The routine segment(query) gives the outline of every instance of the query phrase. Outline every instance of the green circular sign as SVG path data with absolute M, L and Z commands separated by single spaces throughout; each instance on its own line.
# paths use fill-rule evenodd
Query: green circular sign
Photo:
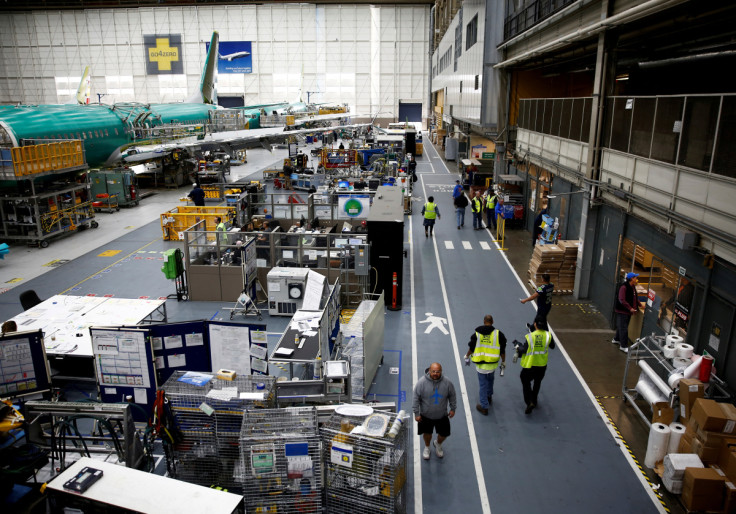
M 345 202 L 344 207 L 344 211 L 348 216 L 353 217 L 357 217 L 362 213 L 363 207 L 362 203 L 358 199 L 351 198 Z

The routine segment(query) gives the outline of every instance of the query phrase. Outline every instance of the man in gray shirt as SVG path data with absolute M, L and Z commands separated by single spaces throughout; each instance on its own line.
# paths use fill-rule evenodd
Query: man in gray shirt
M 456 405 L 456 395 L 454 386 L 451 381 L 442 375 L 442 366 L 436 362 L 431 364 L 425 375 L 419 379 L 414 388 L 413 395 L 413 412 L 418 425 L 418 434 L 423 436 L 424 443 L 423 458 L 428 461 L 430 457 L 430 442 L 432 442 L 432 433 L 436 429 L 437 439 L 433 442 L 437 457 L 441 458 L 445 455 L 441 445 L 450 434 L 450 419 L 455 415 Z M 448 401 L 450 410 L 448 414 Z

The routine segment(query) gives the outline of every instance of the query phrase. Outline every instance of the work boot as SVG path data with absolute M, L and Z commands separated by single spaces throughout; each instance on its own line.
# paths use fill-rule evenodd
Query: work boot
M 482 415 L 487 416 L 489 411 L 487 410 L 489 409 L 484 408 L 479 404 L 476 405 L 476 410 L 478 410 Z

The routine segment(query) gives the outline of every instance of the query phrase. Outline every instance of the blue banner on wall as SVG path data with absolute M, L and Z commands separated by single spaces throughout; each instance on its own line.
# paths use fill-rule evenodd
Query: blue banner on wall
M 218 73 L 243 74 L 248 73 L 252 73 L 252 50 L 251 41 L 221 41 L 219 44 L 218 69 Z M 209 50 L 209 43 L 206 43 L 207 50 Z

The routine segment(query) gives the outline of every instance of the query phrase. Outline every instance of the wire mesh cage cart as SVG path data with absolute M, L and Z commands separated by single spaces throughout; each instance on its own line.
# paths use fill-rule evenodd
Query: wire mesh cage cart
M 178 370 L 167 380 L 163 387 L 177 428 L 181 437 L 167 456 L 167 466 L 174 478 L 205 486 L 218 486 L 233 492 L 241 492 L 241 481 L 235 477 L 235 471 L 240 458 L 239 440 L 244 413 L 257 409 L 267 409 L 275 406 L 275 377 L 242 375 L 230 380 L 217 379 L 214 373 L 196 373 L 199 381 L 186 382 L 193 374 Z
M 322 482 L 321 447 L 318 427 L 317 410 L 313 407 L 295 407 L 280 409 L 266 409 L 247 412 L 243 419 L 240 441 L 242 490 L 248 509 L 253 512 L 303 513 L 322 513 Z
M 327 512 L 350 512 L 354 514 L 372 514 L 378 512 L 406 513 L 406 497 L 405 486 L 407 474 L 407 426 L 398 421 L 398 431 L 389 430 L 396 422 L 397 414 L 376 411 L 366 416 L 342 415 L 337 412 L 320 428 L 323 450 L 323 460 L 325 468 L 325 497 Z M 362 427 L 359 434 L 353 431 L 357 427 Z

